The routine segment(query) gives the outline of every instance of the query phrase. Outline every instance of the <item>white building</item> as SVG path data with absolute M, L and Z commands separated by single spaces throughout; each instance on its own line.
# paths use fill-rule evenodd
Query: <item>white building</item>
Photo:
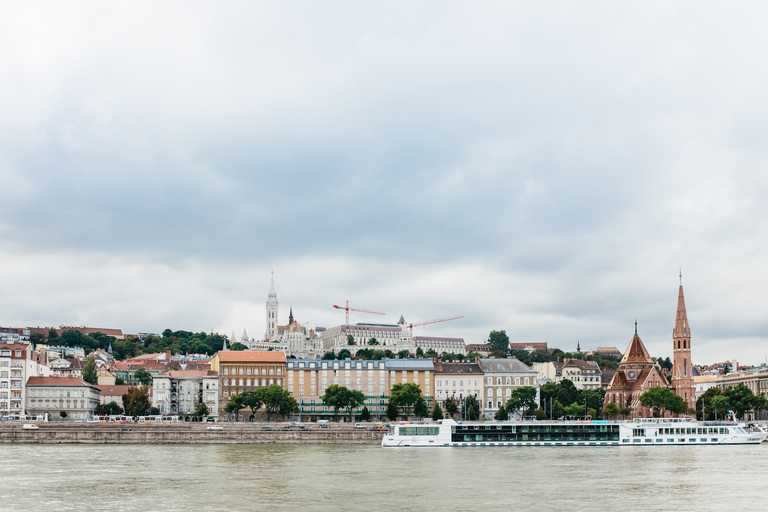
M 425 353 L 431 349 L 437 354 L 449 353 L 466 355 L 467 351 L 466 345 L 463 338 L 435 337 L 428 337 L 414 336 L 413 339 L 415 346 L 422 349 Z
M 218 374 L 214 371 L 184 370 L 170 370 L 164 373 L 153 376 L 153 386 L 152 406 L 158 408 L 161 414 L 183 416 L 187 419 L 191 419 L 196 411 L 199 404 L 204 403 L 207 407 L 209 412 L 207 417 L 218 417 L 219 405 L 218 397 L 219 381 Z
M 397 324 L 386 324 L 360 323 L 353 325 L 342 325 L 329 328 L 322 333 L 322 342 L 323 350 L 327 351 L 332 350 L 337 352 L 345 347 L 353 352 L 361 348 L 388 349 L 397 352 L 401 350 L 407 350 L 415 354 L 416 345 L 402 315 Z M 352 336 L 354 345 L 349 345 L 349 336 Z M 371 344 L 373 339 L 375 343 Z
M 477 399 L 480 406 L 480 414 L 482 415 L 484 391 L 483 371 L 478 363 L 434 363 L 435 399 L 444 411 L 444 404 L 447 399 L 452 397 L 460 405 L 467 396 L 473 396 Z
M 32 357 L 32 345 L 23 343 L 0 344 L 0 416 L 16 415 L 25 414 L 26 398 L 26 384 L 29 377 L 46 376 L 51 375 L 48 367 L 35 361 Z
M 30 377 L 27 382 L 28 396 L 25 404 L 29 415 L 48 415 L 49 420 L 83 421 L 93 416 L 96 408 L 99 404 L 100 394 L 100 389 L 76 377 Z M 66 412 L 66 418 L 61 418 L 61 412 Z

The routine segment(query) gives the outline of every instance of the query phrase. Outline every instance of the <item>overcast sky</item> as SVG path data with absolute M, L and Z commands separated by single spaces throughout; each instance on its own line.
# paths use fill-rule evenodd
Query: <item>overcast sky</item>
M 463 337 L 468 343 L 483 342 L 491 329 L 505 329 L 513 341 L 542 341 L 566 350 L 629 345 L 637 318 L 640 334 L 653 356 L 670 356 L 681 265 L 696 364 L 735 358 L 742 363 L 763 363 L 768 353 L 768 225 L 768 67 L 766 61 L 768 7 L 762 2 L 382 2 L 171 2 L 3 3 L 0 19 L 0 326 L 79 325 L 121 328 L 126 332 L 159 332 L 166 328 L 263 336 L 270 271 L 274 269 L 282 324 L 291 305 L 298 321 L 330 327 L 344 322 L 344 313 L 331 308 L 347 299 L 359 306 L 388 313 L 383 317 L 352 312 L 352 322 L 421 321 L 462 314 L 466 318 L 415 329 L 414 334 Z

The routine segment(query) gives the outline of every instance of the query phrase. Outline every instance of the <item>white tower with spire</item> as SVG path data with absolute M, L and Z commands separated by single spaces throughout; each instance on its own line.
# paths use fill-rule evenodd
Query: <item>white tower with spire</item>
M 272 271 L 270 289 L 266 305 L 266 329 L 264 339 L 265 341 L 269 340 L 272 341 L 277 339 L 278 331 L 278 308 L 279 304 L 275 290 L 274 277 L 274 271 Z

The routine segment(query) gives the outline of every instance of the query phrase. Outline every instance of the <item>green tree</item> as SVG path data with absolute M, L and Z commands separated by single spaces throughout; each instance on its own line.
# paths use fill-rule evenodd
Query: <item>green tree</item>
M 146 416 L 151 406 L 149 398 L 149 388 L 145 386 L 130 388 L 128 392 L 122 397 L 124 411 L 127 416 Z
M 118 405 L 115 401 L 111 401 L 111 402 L 107 404 L 99 405 L 96 409 L 96 413 L 102 416 L 119 415 L 123 413 L 123 408 Z
M 505 331 L 506 330 L 496 331 L 494 330 L 490 332 L 488 339 L 488 343 L 492 345 L 494 351 L 502 351 L 506 353 L 509 347 L 509 338 Z
M 248 348 L 243 344 L 239 342 L 235 342 L 230 345 L 229 350 L 232 351 L 244 351 Z
M 567 379 L 562 379 L 557 385 L 557 390 L 555 398 L 557 400 L 562 404 L 570 404 L 580 401 L 579 392 L 576 388 L 571 380 Z
M 299 407 L 298 403 L 290 393 L 286 392 L 284 394 L 284 399 L 278 411 L 281 416 L 285 417 L 299 412 Z
M 346 390 L 344 394 L 345 402 L 344 406 L 347 410 L 349 417 L 351 423 L 353 420 L 353 410 L 363 405 L 364 405 L 366 397 L 361 391 L 357 390 L 351 390 L 346 388 L 342 388 Z
M 559 419 L 563 417 L 566 413 L 565 409 L 559 400 L 555 400 L 552 404 L 552 408 L 551 413 L 553 419 Z
M 325 352 L 322 358 L 324 360 L 332 360 L 336 359 L 336 356 L 334 352 L 332 351 L 327 351 L 329 352 Z
M 424 352 L 422 348 L 421 347 L 417 347 L 416 352 L 416 356 L 418 357 L 422 357 L 424 356 Z
M 359 416 L 360 421 L 366 422 L 370 421 L 371 416 L 370 413 L 369 409 L 365 405 L 361 411 L 360 416 L 360 418 Z
M 617 416 L 621 413 L 615 402 L 611 402 L 607 404 L 603 409 L 603 413 L 604 417 L 608 417 L 608 418 Z
M 549 419 L 548 418 L 548 416 L 546 412 L 543 408 L 540 407 L 535 410 L 535 416 L 536 420 L 540 421 Z
M 124 379 L 120 377 L 116 377 L 115 385 L 127 385 L 127 383 Z
M 148 386 L 152 384 L 152 376 L 150 372 L 143 368 L 138 368 L 134 373 L 133 377 L 137 380 L 144 386 Z
M 428 417 L 430 413 L 426 402 L 423 397 L 419 397 L 414 407 L 414 414 L 416 417 L 423 418 Z
M 474 421 L 479 419 L 480 415 L 480 405 L 477 399 L 473 395 L 469 395 L 464 399 L 465 419 L 468 421 Z
M 344 349 L 340 350 L 338 355 L 338 359 L 342 359 L 351 358 L 351 352 L 347 349 Z
M 149 411 L 148 412 L 149 415 L 154 416 L 160 415 L 160 410 L 156 407 L 151 407 Z
M 444 418 L 442 410 L 437 402 L 436 401 L 432 411 L 431 417 L 433 421 L 437 421 L 442 419 Z
M 594 409 L 598 411 L 602 410 L 604 403 L 605 393 L 605 389 L 602 388 L 594 390 L 584 390 L 580 392 L 579 403 L 583 403 L 586 399 L 587 407 L 590 409 Z
M 696 405 L 697 417 L 705 421 L 715 419 L 715 411 L 712 405 L 712 399 L 722 394 L 722 390 L 717 387 L 711 387 L 704 392 L 697 400 Z
M 500 406 L 495 415 L 494 418 L 499 421 L 504 421 L 508 419 L 508 414 L 506 409 L 503 405 L 501 406 Z
M 30 343 L 35 347 L 40 344 L 44 344 L 45 342 L 45 337 L 43 334 L 35 332 L 30 335 Z
M 326 407 L 332 407 L 334 410 L 334 421 L 338 421 L 338 410 L 346 406 L 346 394 L 347 388 L 334 384 L 326 388 L 324 395 L 320 398 Z
M 194 417 L 199 418 L 205 417 L 209 414 L 209 410 L 206 404 L 201 402 L 196 408 L 194 413 Z
M 585 416 L 585 411 L 584 406 L 576 402 L 575 402 L 570 405 L 565 407 L 564 410 L 566 416 L 572 417 Z
M 444 403 L 445 410 L 452 419 L 459 410 L 459 406 L 457 402 L 454 397 L 448 397 Z
M 622 416 L 624 419 L 625 417 L 631 414 L 632 410 L 630 407 L 621 407 L 623 408 L 619 408 L 619 412 Z
M 237 421 L 239 416 L 239 411 L 245 408 L 244 401 L 241 393 L 239 394 L 231 395 L 228 402 L 224 405 L 224 412 L 231 416 L 234 412 L 234 421 Z
M 98 379 L 95 367 L 95 358 L 89 357 L 82 371 L 82 377 L 84 381 L 90 384 L 97 385 Z
M 396 421 L 399 415 L 399 410 L 397 405 L 390 400 L 387 405 L 386 413 L 386 417 L 391 421 Z
M 256 391 L 263 402 L 267 416 L 267 421 L 270 421 L 272 414 L 280 413 L 280 411 L 285 409 L 285 401 L 290 397 L 290 393 L 279 385 L 274 384 L 265 388 L 261 388 Z M 295 409 L 299 409 L 297 405 Z
M 506 411 L 516 411 L 521 409 L 526 410 L 534 409 L 536 406 L 536 398 L 537 392 L 535 387 L 529 386 L 521 386 L 513 390 L 510 398 L 506 403 Z
M 742 383 L 737 386 L 724 390 L 723 394 L 729 401 L 731 408 L 739 419 L 743 419 L 745 412 L 756 408 L 757 398 L 749 388 Z
M 398 352 L 398 357 L 401 359 L 406 359 L 410 357 L 410 353 L 409 350 L 405 349 Z
M 258 390 L 248 390 L 240 393 L 240 400 L 243 408 L 248 408 L 251 410 L 251 414 L 248 421 L 254 421 L 256 412 L 262 407 L 263 403 L 261 396 L 262 395 L 256 391 Z
M 57 330 L 54 328 L 50 328 L 47 337 L 48 341 L 55 340 L 60 337 L 59 336 Z
M 684 412 L 683 406 L 687 406 L 683 400 L 672 392 L 669 388 L 661 386 L 657 386 L 651 388 L 640 396 L 640 404 L 644 407 L 651 409 L 654 417 L 658 417 L 663 416 L 666 410 L 675 413 L 679 413 Z
M 425 357 L 430 358 L 436 358 L 437 356 L 437 354 L 434 349 L 431 348 L 427 350 L 425 354 Z
M 379 345 L 379 342 L 375 339 L 377 338 L 369 338 L 371 339 L 367 342 L 368 344 L 369 345 Z
M 711 406 L 715 413 L 716 418 L 720 420 L 724 419 L 731 408 L 731 405 L 727 397 L 727 396 L 721 394 L 712 398 L 711 402 Z
M 347 337 L 347 345 L 350 346 L 356 345 L 356 343 L 352 334 L 348 334 Z
M 62 410 L 60 413 L 59 412 L 61 418 L 64 419 L 68 416 L 67 412 Z
M 392 388 L 390 396 L 390 400 L 399 406 L 403 407 L 406 418 L 408 417 L 408 407 L 415 406 L 418 400 L 421 396 L 421 391 L 418 385 L 414 383 L 397 383 Z

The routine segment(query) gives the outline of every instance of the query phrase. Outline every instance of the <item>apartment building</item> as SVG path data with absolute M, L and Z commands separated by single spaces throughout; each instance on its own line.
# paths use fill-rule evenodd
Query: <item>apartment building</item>
M 152 406 L 158 408 L 161 414 L 168 415 L 179 415 L 184 417 L 185 421 L 193 418 L 199 404 L 203 403 L 207 406 L 209 413 L 207 417 L 218 417 L 219 409 L 219 378 L 215 371 L 208 370 L 171 370 L 153 377 L 153 389 Z
M 100 389 L 76 377 L 30 377 L 27 382 L 28 397 L 26 403 L 26 407 L 28 415 L 45 415 L 51 420 L 83 421 L 93 416 L 96 408 L 99 404 L 100 394 Z M 66 417 L 62 417 L 61 412 L 66 412 Z
M 0 417 L 4 416 L 25 414 L 26 394 L 26 384 L 29 377 L 51 375 L 48 367 L 35 361 L 32 357 L 32 345 L 24 343 L 0 343 Z
M 537 371 L 517 359 L 480 359 L 479 364 L 484 374 L 484 417 L 489 418 L 494 417 L 499 408 L 507 402 L 515 388 L 523 386 L 537 386 Z
M 219 418 L 225 418 L 224 408 L 232 395 L 250 390 L 254 390 L 276 384 L 285 387 L 284 383 L 286 366 L 285 352 L 269 351 L 248 351 L 219 351 L 211 360 L 211 371 L 218 373 L 219 385 Z M 241 410 L 237 420 L 242 420 L 244 414 Z

